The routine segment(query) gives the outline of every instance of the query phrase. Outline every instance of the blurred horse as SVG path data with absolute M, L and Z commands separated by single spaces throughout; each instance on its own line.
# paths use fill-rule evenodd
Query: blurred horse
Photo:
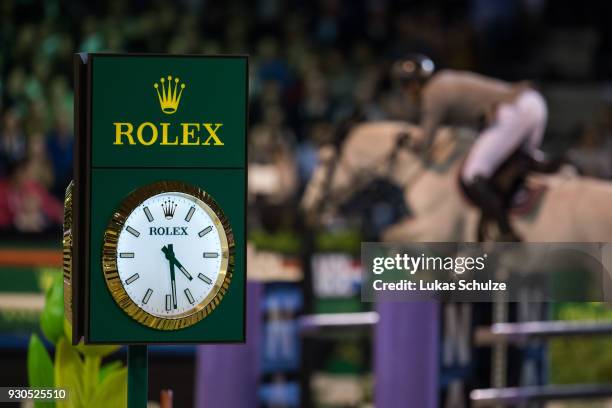
M 465 198 L 458 181 L 462 164 L 476 135 L 473 131 L 450 128 L 440 129 L 433 146 L 431 163 L 425 163 L 418 152 L 411 148 L 411 135 L 420 134 L 414 125 L 404 122 L 383 121 L 366 123 L 353 127 L 339 149 L 331 145 L 323 146 L 319 151 L 320 162 L 307 186 L 301 201 L 301 208 L 312 222 L 324 222 L 356 194 L 374 181 L 385 180 L 400 187 L 410 213 L 385 229 L 381 235 L 382 240 L 398 242 L 435 242 L 452 241 L 467 242 L 477 240 L 480 215 L 480 211 Z M 596 179 L 558 173 L 552 175 L 532 174 L 527 177 L 526 184 L 546 187 L 535 203 L 524 213 L 510 213 L 511 223 L 526 242 L 609 242 L 612 238 L 612 183 Z

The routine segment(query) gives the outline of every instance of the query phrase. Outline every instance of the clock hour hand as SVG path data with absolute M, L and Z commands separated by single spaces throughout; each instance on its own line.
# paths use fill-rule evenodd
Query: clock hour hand
M 193 278 L 190 274 L 180 263 L 175 257 L 174 259 L 174 263 L 178 266 L 180 271 L 190 280 L 194 279 Z
M 169 248 L 164 247 L 162 250 L 165 254 L 167 259 L 173 264 L 177 266 L 182 273 L 190 280 L 194 279 L 193 278 L 189 272 L 186 269 L 176 258 L 172 248 L 171 249 L 172 245 L 168 245 Z

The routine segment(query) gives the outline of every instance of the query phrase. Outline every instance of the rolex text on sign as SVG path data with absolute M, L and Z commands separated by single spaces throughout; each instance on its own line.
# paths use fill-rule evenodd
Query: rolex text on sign
M 121 145 L 125 143 L 131 145 L 140 144 L 144 146 L 148 146 L 158 143 L 165 146 L 223 146 L 224 144 L 217 133 L 222 126 L 222 123 L 180 123 L 178 127 L 178 132 L 174 132 L 169 129 L 172 123 L 160 123 L 156 124 L 149 122 L 144 122 L 135 127 L 134 124 L 127 122 L 115 122 L 115 140 L 113 144 L 117 145 Z
M 167 146 L 224 146 L 220 134 L 223 123 L 190 122 L 174 124 L 168 121 L 156 123 L 149 121 L 140 123 L 124 122 L 113 122 L 114 128 L 114 145 L 136 145 L 149 146 L 156 144 Z M 181 82 L 180 78 L 170 75 L 161 78 L 154 85 L 161 112 L 167 115 L 173 115 L 178 109 L 186 84 Z

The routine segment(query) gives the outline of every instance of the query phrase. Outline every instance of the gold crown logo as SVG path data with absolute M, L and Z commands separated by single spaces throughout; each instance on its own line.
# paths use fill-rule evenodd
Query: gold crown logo
M 156 82 L 154 86 L 157 92 L 161 109 L 164 114 L 172 114 L 176 112 L 178 108 L 183 90 L 185 86 L 184 82 L 180 84 L 180 91 L 179 88 L 179 78 L 173 78 L 169 74 L 167 77 L 167 86 L 166 83 L 166 79 L 162 77 L 160 80 L 161 85 Z

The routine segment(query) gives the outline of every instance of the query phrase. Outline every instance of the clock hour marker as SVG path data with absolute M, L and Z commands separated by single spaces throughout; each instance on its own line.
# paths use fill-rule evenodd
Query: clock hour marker
M 148 207 L 145 206 L 143 209 L 144 212 L 149 222 L 151 222 L 155 219 L 154 218 L 151 212 Z
M 198 276 L 199 279 L 210 285 L 211 283 L 212 285 L 212 280 L 203 274 L 201 273 L 199 273 Z
M 125 283 L 129 285 L 139 278 L 139 274 L 137 273 L 135 273 L 135 274 L 131 276 L 127 279 L 126 279 Z
M 204 258 L 216 258 L 220 255 L 218 253 L 214 252 L 204 252 L 203 255 Z
M 198 233 L 199 237 L 202 237 L 208 233 L 212 230 L 212 226 L 209 226 L 207 227 Z
M 166 311 L 170 311 L 172 306 L 171 303 L 171 295 L 167 294 L 166 297 Z
M 123 252 L 119 254 L 120 259 L 121 258 L 134 258 L 134 253 L 132 252 Z
M 137 237 L 139 237 L 140 233 L 136 230 L 130 226 L 127 226 L 126 230 L 134 236 Z
M 188 288 L 184 290 L 184 292 L 190 303 L 193 304 L 195 302 L 193 297 L 189 289 Z
M 195 211 L 195 207 L 191 207 L 188 212 L 185 218 L 185 221 L 190 222 L 191 219 Z
M 153 290 L 149 288 L 146 292 L 142 300 L 143 305 L 144 304 L 147 304 L 153 292 Z

